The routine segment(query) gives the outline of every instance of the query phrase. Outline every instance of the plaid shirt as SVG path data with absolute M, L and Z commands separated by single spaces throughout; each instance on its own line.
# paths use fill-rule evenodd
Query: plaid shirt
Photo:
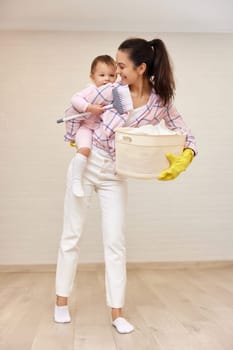
M 140 111 L 136 118 L 128 124 L 127 121 L 129 113 L 119 114 L 116 109 L 113 108 L 105 111 L 100 117 L 100 121 L 93 133 L 93 145 L 108 152 L 114 160 L 115 156 L 115 129 L 119 127 L 124 127 L 124 126 L 136 128 L 147 124 L 157 125 L 162 120 L 164 120 L 166 126 L 171 130 L 178 132 L 182 132 L 186 134 L 185 148 L 191 148 L 196 155 L 197 152 L 195 139 L 190 130 L 186 125 L 183 119 L 172 103 L 163 106 L 162 102 L 159 96 L 152 90 L 151 95 L 146 105 Z M 113 84 L 107 84 L 100 87 L 91 86 L 79 93 L 73 96 L 72 101 L 74 102 L 78 96 L 82 98 L 87 109 L 88 103 L 95 104 L 102 104 L 106 105 L 111 104 L 113 100 L 112 89 L 120 84 L 118 82 Z M 74 119 L 66 122 L 66 130 L 65 141 L 74 141 L 79 123 L 78 119 Z M 87 116 L 82 119 L 88 118 Z

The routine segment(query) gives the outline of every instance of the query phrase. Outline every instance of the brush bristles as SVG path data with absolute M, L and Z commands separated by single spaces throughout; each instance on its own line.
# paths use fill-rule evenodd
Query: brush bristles
M 113 107 L 117 110 L 119 114 L 123 114 L 132 110 L 133 110 L 133 105 L 131 96 L 130 91 L 128 85 L 121 85 L 113 89 Z

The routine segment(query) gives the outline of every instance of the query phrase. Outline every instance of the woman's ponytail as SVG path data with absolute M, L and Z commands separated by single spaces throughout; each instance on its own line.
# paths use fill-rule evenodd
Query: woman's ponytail
M 169 102 L 174 96 L 175 90 L 175 83 L 172 69 L 167 50 L 165 45 L 163 41 L 159 39 L 153 39 L 147 43 L 153 48 L 154 52 L 154 58 L 153 63 L 150 68 L 150 71 L 151 81 L 157 94 L 159 94 L 165 104 Z

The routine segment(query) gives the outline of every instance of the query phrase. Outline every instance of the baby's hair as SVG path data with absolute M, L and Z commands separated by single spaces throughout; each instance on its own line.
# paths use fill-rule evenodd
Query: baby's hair
M 111 56 L 107 55 L 100 55 L 96 57 L 95 57 L 91 64 L 91 73 L 92 75 L 95 71 L 96 67 L 99 62 L 104 63 L 107 65 L 115 66 L 113 67 L 116 68 L 116 64 L 114 59 Z

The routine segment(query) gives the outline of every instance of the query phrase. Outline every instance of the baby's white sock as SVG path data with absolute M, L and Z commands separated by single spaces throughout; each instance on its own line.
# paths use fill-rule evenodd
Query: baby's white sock
M 84 196 L 84 192 L 82 184 L 82 180 L 83 174 L 85 170 L 87 162 L 87 157 L 83 155 L 80 153 L 76 153 L 74 160 L 72 172 L 72 190 L 75 196 L 81 197 Z
M 118 317 L 118 318 L 113 321 L 112 320 L 112 325 L 116 328 L 119 333 L 124 334 L 132 332 L 134 330 L 134 326 L 128 322 L 125 318 L 121 317 Z
M 59 306 L 55 305 L 54 316 L 54 318 L 55 322 L 60 323 L 67 323 L 71 322 L 71 319 L 68 307 L 67 305 L 63 306 Z

